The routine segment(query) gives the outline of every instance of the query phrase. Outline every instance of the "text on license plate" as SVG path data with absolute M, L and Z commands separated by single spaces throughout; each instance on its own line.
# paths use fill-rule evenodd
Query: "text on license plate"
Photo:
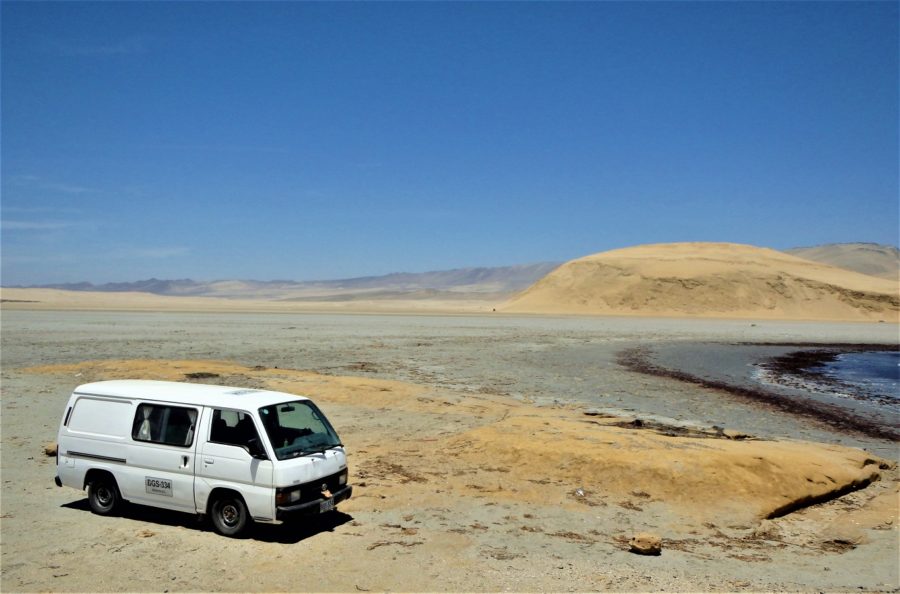
M 319 513 L 323 513 L 334 510 L 334 501 L 333 497 L 328 499 L 324 500 L 320 503 Z
M 161 495 L 171 497 L 173 496 L 172 485 L 171 480 L 147 476 L 149 477 L 145 477 L 145 486 L 146 492 L 150 494 Z

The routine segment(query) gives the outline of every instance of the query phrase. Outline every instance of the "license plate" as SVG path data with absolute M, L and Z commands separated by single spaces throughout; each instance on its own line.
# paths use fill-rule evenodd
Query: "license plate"
M 173 496 L 172 484 L 171 480 L 147 476 L 145 479 L 145 489 L 148 494 L 160 495 L 169 497 Z
M 323 513 L 334 510 L 334 498 L 323 500 L 320 504 L 319 513 Z

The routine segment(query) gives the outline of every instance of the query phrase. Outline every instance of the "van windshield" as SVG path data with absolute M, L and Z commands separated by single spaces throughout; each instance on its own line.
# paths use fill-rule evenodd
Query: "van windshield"
M 322 452 L 328 449 L 342 445 L 334 430 L 324 415 L 313 402 L 305 401 L 293 401 L 259 408 L 260 416 L 276 456 L 280 460 Z

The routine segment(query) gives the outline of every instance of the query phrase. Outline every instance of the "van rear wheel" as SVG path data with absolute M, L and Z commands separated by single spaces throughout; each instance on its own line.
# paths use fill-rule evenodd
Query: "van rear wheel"
M 240 536 L 247 528 L 250 522 L 246 506 L 241 498 L 236 495 L 227 494 L 219 497 L 214 501 L 211 511 L 211 517 L 214 528 L 220 534 L 225 536 L 234 537 Z
M 88 484 L 88 500 L 92 511 L 99 515 L 111 515 L 115 513 L 121 502 L 121 498 L 115 480 L 108 476 L 98 476 Z

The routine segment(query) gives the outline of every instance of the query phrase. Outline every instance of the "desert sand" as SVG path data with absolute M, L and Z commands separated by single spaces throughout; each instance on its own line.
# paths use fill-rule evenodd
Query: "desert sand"
M 4 591 L 260 591 L 813 590 L 890 590 L 898 588 L 898 479 L 895 443 L 839 433 L 806 419 L 774 414 L 721 393 L 630 372 L 614 364 L 616 353 L 636 345 L 676 347 L 685 341 L 727 345 L 751 336 L 764 343 L 782 337 L 808 340 L 890 342 L 888 325 L 777 323 L 755 325 L 726 321 L 513 318 L 503 317 L 5 311 L 3 322 L 3 389 L 2 586 Z M 53 486 L 53 459 L 43 455 L 43 445 L 53 439 L 67 395 L 77 383 L 121 377 L 180 379 L 200 370 L 222 384 L 272 388 L 311 396 L 324 408 L 348 447 L 355 494 L 335 515 L 303 526 L 259 527 L 248 540 L 222 539 L 191 516 L 131 507 L 119 518 L 100 518 L 88 512 L 83 493 Z M 661 535 L 664 549 L 658 558 L 629 553 L 628 538 L 641 531 Z
M 900 310 L 900 286 L 895 282 L 803 259 L 770 249 L 727 243 L 682 243 L 649 245 L 613 250 L 567 262 L 498 309 L 518 313 L 721 317 L 736 318 L 835 320 L 885 320 L 896 323 Z
M 2 308 L 12 310 L 135 311 L 212 312 L 310 312 L 326 313 L 333 312 L 358 313 L 469 313 L 490 311 L 497 305 L 496 301 L 468 297 L 456 299 L 442 298 L 417 299 L 406 297 L 387 299 L 370 299 L 360 296 L 352 300 L 293 300 L 257 298 L 243 298 L 239 299 L 201 296 L 173 296 L 136 292 L 101 292 L 46 289 L 2 288 Z

